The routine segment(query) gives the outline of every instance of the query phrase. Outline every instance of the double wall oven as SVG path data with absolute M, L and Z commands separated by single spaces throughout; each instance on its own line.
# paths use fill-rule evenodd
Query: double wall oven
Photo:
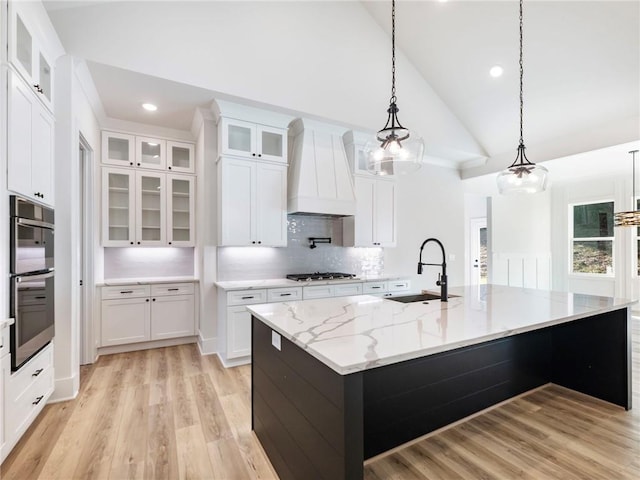
M 54 338 L 54 214 L 53 210 L 17 196 L 10 196 L 11 225 L 10 225 L 10 315 L 15 318 L 15 323 L 11 327 L 11 352 L 12 370 L 18 370 L 25 362 L 48 344 Z

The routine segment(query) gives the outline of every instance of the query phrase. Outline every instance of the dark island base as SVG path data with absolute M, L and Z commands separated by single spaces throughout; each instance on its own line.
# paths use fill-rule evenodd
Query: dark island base
M 362 480 L 364 460 L 505 400 L 550 382 L 573 389 L 630 409 L 631 399 L 630 335 L 627 308 L 616 311 L 454 350 L 347 375 L 340 375 L 286 339 L 281 338 L 281 351 L 271 345 L 271 329 L 254 317 L 252 321 L 252 426 L 282 480 L 324 479 L 331 480 Z

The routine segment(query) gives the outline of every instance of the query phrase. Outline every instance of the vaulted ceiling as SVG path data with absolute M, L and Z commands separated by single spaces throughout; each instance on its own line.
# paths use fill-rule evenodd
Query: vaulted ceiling
M 347 1 L 239 2 L 228 1 L 172 2 L 104 2 L 44 1 L 49 14 L 67 53 L 86 60 L 107 116 L 185 130 L 190 113 L 197 105 L 208 105 L 216 96 L 338 122 L 372 132 L 383 126 L 390 90 L 390 2 Z M 397 91 L 401 122 L 424 135 L 430 160 L 460 167 L 488 158 L 487 164 L 467 171 L 468 176 L 502 168 L 514 157 L 518 136 L 518 2 L 452 1 L 447 2 L 425 1 L 399 1 L 397 7 Z M 640 1 L 546 1 L 526 0 L 524 20 L 525 141 L 537 162 L 640 139 Z M 140 102 L 149 100 L 159 104 L 162 111 L 155 117 L 141 113 Z M 492 65 L 503 66 L 505 74 L 496 80 L 487 74 Z

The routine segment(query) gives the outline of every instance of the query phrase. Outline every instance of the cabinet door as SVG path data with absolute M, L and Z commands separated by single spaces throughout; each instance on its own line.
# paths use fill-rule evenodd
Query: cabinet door
M 111 165 L 124 166 L 135 166 L 135 136 L 104 131 L 102 134 L 102 163 Z
M 136 166 L 139 167 L 157 170 L 166 170 L 166 141 L 152 138 L 142 137 L 135 137 L 136 141 Z
M 259 125 L 256 127 L 257 151 L 257 157 L 266 160 L 278 161 L 280 162 L 287 163 L 287 130 Z
M 265 246 L 287 246 L 287 223 L 286 218 L 287 202 L 287 180 L 286 176 L 287 168 L 283 165 L 262 164 L 258 162 L 256 172 L 256 211 L 257 232 L 256 239 L 258 244 Z
M 135 198 L 134 194 L 135 184 L 135 172 L 127 169 L 102 168 L 102 246 L 126 246 L 133 245 L 135 240 Z
M 256 206 L 255 189 L 256 166 L 254 162 L 224 158 L 219 161 L 218 182 L 219 208 L 219 246 L 243 246 L 256 244 L 256 238 L 255 231 L 256 227 L 255 210 Z
M 10 2 L 10 8 L 9 59 L 14 66 L 28 82 L 32 82 L 35 76 L 34 53 L 35 49 L 32 31 L 25 20 L 22 12 L 18 11 L 19 2 Z
M 152 297 L 151 308 L 151 340 L 159 340 L 161 339 L 195 335 L 194 299 L 194 295 L 177 295 L 173 296 L 164 296 Z
M 180 142 L 167 141 L 167 169 L 173 172 L 194 173 L 195 171 L 194 145 Z
M 221 118 L 221 153 L 225 155 L 233 155 L 247 157 L 256 157 L 257 150 L 256 129 L 256 124 L 233 119 Z
M 35 100 L 32 93 L 16 74 L 9 70 L 8 77 L 9 98 L 8 107 L 8 189 L 12 191 L 29 197 L 34 198 L 31 182 L 32 174 L 32 162 L 33 153 L 32 149 L 33 115 L 33 104 Z
M 40 99 L 53 113 L 53 68 L 49 58 L 41 49 L 36 52 L 37 82 L 34 86 L 40 95 Z
M 136 177 L 136 245 L 166 245 L 166 191 L 165 187 L 166 175 L 161 173 L 144 172 L 138 171 Z
M 49 112 L 38 104 L 34 106 L 33 142 L 32 173 L 32 186 L 33 194 L 39 201 L 54 206 L 54 121 Z
M 376 180 L 375 191 L 375 214 L 374 218 L 375 238 L 377 245 L 385 247 L 396 247 L 396 224 L 395 220 L 396 214 L 396 187 L 395 182 L 391 181 Z
M 228 359 L 251 355 L 251 315 L 244 306 L 236 306 L 234 307 L 227 307 L 227 353 L 226 358 Z
M 130 298 L 132 299 L 112 300 L 108 300 L 102 301 L 101 329 L 101 346 L 117 345 L 131 343 L 146 341 L 150 340 L 150 298 Z
M 354 246 L 369 247 L 377 245 L 374 232 L 374 213 L 376 180 L 367 178 L 356 177 L 355 180 L 356 207 L 354 239 Z
M 167 226 L 168 244 L 175 246 L 195 246 L 195 194 L 194 189 L 195 181 L 194 177 L 189 176 L 167 175 L 168 190 L 167 197 Z

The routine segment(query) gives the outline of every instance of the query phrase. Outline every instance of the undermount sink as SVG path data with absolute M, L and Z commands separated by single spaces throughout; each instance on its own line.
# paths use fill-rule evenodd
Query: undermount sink
M 418 294 L 401 296 L 386 297 L 386 299 L 399 302 L 405 303 L 422 302 L 432 300 L 440 300 L 440 295 L 427 293 Z M 455 295 L 448 295 L 449 298 L 458 297 Z

